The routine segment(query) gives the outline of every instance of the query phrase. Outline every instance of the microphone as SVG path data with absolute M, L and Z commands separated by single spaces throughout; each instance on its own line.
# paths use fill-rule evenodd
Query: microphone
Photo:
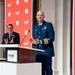
M 30 31 L 29 29 L 26 34 L 20 43 L 21 46 L 21 44 L 24 40 L 26 36 L 27 36 Z

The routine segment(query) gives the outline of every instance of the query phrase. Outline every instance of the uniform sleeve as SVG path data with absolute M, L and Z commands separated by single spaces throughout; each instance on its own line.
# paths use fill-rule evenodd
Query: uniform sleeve
M 32 33 L 33 39 L 34 37 L 34 27 L 33 25 Z
M 55 38 L 55 34 L 53 26 L 50 22 L 47 26 L 47 31 L 48 29 L 47 33 L 48 37 L 43 39 L 42 42 L 44 44 L 48 44 L 53 42 Z

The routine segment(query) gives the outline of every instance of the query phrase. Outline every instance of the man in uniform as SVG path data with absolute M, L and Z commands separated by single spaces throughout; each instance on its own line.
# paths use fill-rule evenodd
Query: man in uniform
M 52 58 L 54 55 L 54 50 L 53 43 L 55 38 L 55 34 L 54 29 L 52 23 L 51 23 L 44 21 L 44 18 L 45 16 L 43 11 L 38 11 L 36 17 L 38 22 L 33 28 L 33 38 L 30 39 L 30 40 L 32 43 L 33 44 L 37 45 L 37 49 L 41 49 L 45 51 L 43 52 L 36 52 L 36 61 L 38 62 L 42 62 L 42 75 L 46 75 L 44 74 L 49 75 L 53 75 L 52 64 Z

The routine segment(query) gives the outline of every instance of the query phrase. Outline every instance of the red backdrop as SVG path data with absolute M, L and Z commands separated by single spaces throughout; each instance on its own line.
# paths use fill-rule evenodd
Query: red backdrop
M 32 47 L 31 46 L 31 44 L 29 40 L 32 34 L 32 0 L 5 0 L 5 32 L 7 32 L 7 25 L 8 23 L 12 23 L 14 26 L 14 31 L 19 33 L 20 35 L 20 43 L 26 34 L 27 34 L 28 30 L 30 30 L 30 31 L 26 37 L 25 38 L 21 45 L 22 46 Z

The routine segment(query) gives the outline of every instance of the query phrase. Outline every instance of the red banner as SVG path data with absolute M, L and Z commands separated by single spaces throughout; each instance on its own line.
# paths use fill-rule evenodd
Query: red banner
M 5 0 L 5 32 L 7 32 L 7 24 L 12 23 L 14 26 L 14 31 L 19 33 L 20 35 L 20 39 L 21 41 L 19 42 L 22 42 L 21 45 L 24 46 L 31 47 L 31 44 L 29 40 L 32 34 L 32 0 Z M 24 37 L 25 36 L 26 36 L 24 40 L 23 39 Z M 22 41 L 23 40 L 23 42 Z

